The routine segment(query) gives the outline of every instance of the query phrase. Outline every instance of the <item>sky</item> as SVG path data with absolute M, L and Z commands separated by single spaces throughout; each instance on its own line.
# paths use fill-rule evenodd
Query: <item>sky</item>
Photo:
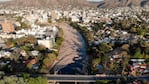
M 97 2 L 102 1 L 104 0 L 86 0 L 88 1 L 92 1 Z
M 93 1 L 97 2 L 100 1 L 104 1 L 102 0 L 86 0 L 89 1 Z M 11 1 L 9 0 L 0 0 L 1 1 Z
M 1 1 L 11 1 L 9 0 L 0 0 Z

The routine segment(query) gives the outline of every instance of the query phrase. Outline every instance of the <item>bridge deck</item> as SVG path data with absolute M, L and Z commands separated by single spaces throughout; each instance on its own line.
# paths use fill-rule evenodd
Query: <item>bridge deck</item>
M 48 77 L 49 82 L 54 82 L 52 81 L 61 82 L 96 82 L 98 80 L 115 80 L 123 78 L 122 76 L 108 75 L 101 75 L 95 76 L 97 75 L 46 75 L 46 77 Z M 136 77 L 124 76 L 124 78 L 131 79 L 136 79 L 149 81 L 149 76 L 140 76 Z

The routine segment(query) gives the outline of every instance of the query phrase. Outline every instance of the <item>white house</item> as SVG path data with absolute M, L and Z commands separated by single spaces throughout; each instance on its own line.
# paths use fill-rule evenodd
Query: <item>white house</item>
M 55 38 L 50 38 L 48 39 L 38 40 L 38 44 L 42 45 L 49 49 L 53 48 L 55 43 Z

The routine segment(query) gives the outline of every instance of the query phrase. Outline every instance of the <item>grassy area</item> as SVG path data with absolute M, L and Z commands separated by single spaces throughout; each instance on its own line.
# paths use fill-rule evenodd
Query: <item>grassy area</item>
M 58 49 L 58 52 L 60 48 L 64 39 L 63 36 L 64 34 L 62 29 L 60 28 L 59 27 L 59 32 L 56 39 L 56 43 L 55 48 Z

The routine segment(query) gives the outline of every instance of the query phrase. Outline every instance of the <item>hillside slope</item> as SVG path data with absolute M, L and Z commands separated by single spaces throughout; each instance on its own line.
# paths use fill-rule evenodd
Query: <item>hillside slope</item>
M 149 0 L 105 0 L 101 2 L 97 3 L 98 2 L 94 3 L 89 2 L 86 0 L 13 0 L 8 2 L 2 3 L 2 4 L 6 6 L 23 6 L 23 7 L 27 6 L 42 7 L 68 7 L 68 5 L 70 5 L 74 7 L 78 7 L 76 6 L 83 7 L 93 7 L 106 8 L 121 7 L 126 7 L 139 6 L 143 7 L 147 5 L 149 6 Z
M 143 7 L 144 6 L 148 4 L 149 2 L 149 0 L 104 0 L 103 2 L 99 2 L 101 3 L 97 6 L 100 7 L 105 7 L 109 8 L 116 7 L 126 7 L 139 6 Z
M 30 6 L 41 7 L 45 7 L 60 6 L 66 6 L 67 8 L 68 5 L 77 6 L 81 6 L 79 7 L 84 6 L 89 6 L 96 7 L 97 5 L 98 4 L 88 2 L 85 0 L 14 0 L 10 2 L 6 2 L 7 5 L 24 6 Z

